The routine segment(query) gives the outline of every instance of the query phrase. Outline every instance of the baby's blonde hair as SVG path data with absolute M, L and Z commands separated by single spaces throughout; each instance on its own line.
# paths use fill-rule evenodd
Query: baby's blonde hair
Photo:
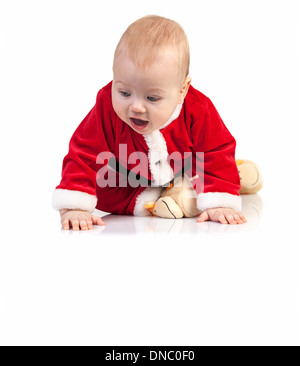
M 176 48 L 178 52 L 179 76 L 185 78 L 189 73 L 190 55 L 188 39 L 182 27 L 175 21 L 159 16 L 153 15 L 149 15 L 137 20 L 129 26 L 122 36 L 116 48 L 114 56 L 114 63 L 117 56 L 123 52 L 127 52 L 128 55 L 133 63 L 138 67 L 143 69 L 151 65 L 156 59 L 159 52 L 171 46 Z

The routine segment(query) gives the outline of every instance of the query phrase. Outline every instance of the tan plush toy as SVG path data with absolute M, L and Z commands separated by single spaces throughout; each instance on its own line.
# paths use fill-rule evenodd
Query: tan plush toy
M 241 186 L 240 194 L 254 194 L 258 192 L 262 187 L 262 175 L 260 169 L 257 164 L 253 163 L 252 161 L 246 160 L 236 160 L 236 162 L 238 169 L 240 178 Z
M 171 219 L 186 217 L 193 217 L 198 215 L 199 211 L 197 208 L 196 201 L 197 195 L 189 179 L 185 176 L 175 178 L 169 187 L 164 190 L 161 196 L 158 200 L 146 203 L 145 207 L 151 210 L 152 215 L 161 217 L 166 218 L 173 218 Z
M 149 209 L 153 216 L 158 216 L 158 217 L 175 219 L 185 217 L 193 217 L 197 216 L 201 213 L 197 208 L 197 195 L 193 187 L 189 178 L 185 176 L 175 178 L 173 182 L 163 192 L 160 198 L 155 201 L 148 202 L 145 204 L 145 208 Z M 259 167 L 254 163 L 248 160 L 238 160 L 236 161 L 239 173 L 241 185 L 240 194 L 253 194 L 262 188 L 262 176 Z

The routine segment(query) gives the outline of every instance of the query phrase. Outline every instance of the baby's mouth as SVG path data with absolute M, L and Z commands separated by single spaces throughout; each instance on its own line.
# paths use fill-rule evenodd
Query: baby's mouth
M 149 121 L 147 121 L 139 119 L 134 118 L 130 118 L 131 123 L 133 127 L 139 130 L 142 130 L 143 129 L 148 125 Z

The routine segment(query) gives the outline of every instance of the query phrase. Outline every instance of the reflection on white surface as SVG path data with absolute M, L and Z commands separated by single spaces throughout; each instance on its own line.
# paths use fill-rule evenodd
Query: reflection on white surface
M 151 217 L 141 218 L 129 216 L 105 215 L 106 227 L 97 226 L 91 231 L 63 231 L 61 227 L 58 213 L 49 209 L 46 227 L 44 216 L 39 215 L 36 228 L 32 229 L 28 220 L 5 231 L 10 234 L 2 238 L 0 248 L 0 345 L 154 345 L 295 345 L 297 340 L 297 314 L 299 307 L 296 301 L 297 281 L 297 252 L 296 233 L 298 221 L 293 221 L 286 215 L 279 217 L 277 208 L 286 205 L 286 196 L 279 197 L 267 191 L 263 193 L 264 212 L 262 216 L 262 201 L 258 195 L 243 197 L 243 210 L 248 222 L 241 225 L 225 225 L 209 222 L 198 224 L 195 219 L 170 220 Z
M 121 215 L 114 215 L 95 210 L 95 214 L 102 217 L 106 225 L 104 226 L 94 226 L 94 230 L 87 232 L 83 232 L 83 235 L 111 235 L 152 234 L 161 234 L 170 235 L 185 234 L 218 233 L 231 232 L 233 233 L 250 230 L 257 226 L 262 215 L 263 205 L 262 200 L 258 194 L 253 195 L 242 195 L 243 213 L 247 220 L 247 223 L 238 225 L 225 225 L 215 222 L 208 221 L 203 223 L 197 223 L 195 218 L 171 219 L 167 219 L 156 217 L 140 217 Z M 71 230 L 63 233 L 66 235 L 73 235 L 73 231 Z M 76 235 L 80 234 L 76 231 Z

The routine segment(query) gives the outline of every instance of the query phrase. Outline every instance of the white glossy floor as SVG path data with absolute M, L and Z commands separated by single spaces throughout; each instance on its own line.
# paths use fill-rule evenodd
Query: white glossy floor
M 38 218 L 37 226 L 33 229 L 28 226 L 32 212 L 25 216 L 23 223 L 10 227 L 10 234 L 0 245 L 0 344 L 53 345 L 280 345 L 297 345 L 297 317 L 299 312 L 298 291 L 298 261 L 296 224 L 286 216 L 279 219 L 276 202 L 262 191 L 261 195 L 243 196 L 244 213 L 249 222 L 245 225 L 231 226 L 208 222 L 200 224 L 193 219 L 173 220 L 107 215 L 105 219 L 106 225 L 87 232 L 61 231 L 58 214 L 50 209 L 47 226 L 42 217 Z

